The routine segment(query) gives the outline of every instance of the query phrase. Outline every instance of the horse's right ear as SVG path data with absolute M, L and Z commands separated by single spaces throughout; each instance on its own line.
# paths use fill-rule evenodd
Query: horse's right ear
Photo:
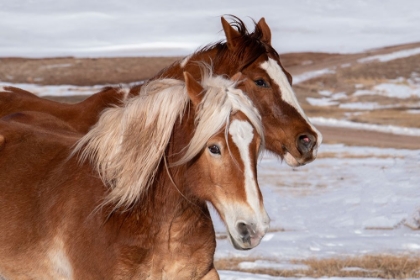
M 271 31 L 267 23 L 266 22 L 264 17 L 262 17 L 257 24 L 257 25 L 260 29 L 262 33 L 262 38 L 261 40 L 266 43 L 266 44 L 271 45 Z
M 229 50 L 235 50 L 237 44 L 235 38 L 240 37 L 240 33 L 230 25 L 230 23 L 223 17 L 221 17 L 221 20 L 224 31 L 226 38 L 227 45 Z
M 203 88 L 193 77 L 189 72 L 184 71 L 183 73 L 187 92 L 194 106 L 198 106 L 198 105 L 201 101 L 203 97 L 202 93 L 204 89 Z

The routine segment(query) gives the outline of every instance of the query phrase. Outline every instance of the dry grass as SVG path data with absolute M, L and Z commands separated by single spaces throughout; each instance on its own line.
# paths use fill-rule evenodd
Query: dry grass
M 359 154 L 341 153 L 327 152 L 323 152 L 318 154 L 317 158 L 344 158 L 355 159 L 374 158 L 384 159 L 391 158 L 397 158 L 402 159 L 404 158 L 403 156 L 399 156 L 388 154 L 390 155 L 381 154 L 383 155 L 367 154 Z
M 415 97 L 404 99 L 394 98 L 376 94 L 368 95 L 353 95 L 357 90 L 364 89 L 370 90 L 376 85 L 389 82 L 389 79 L 395 79 L 400 78 L 409 79 L 415 73 L 420 73 L 420 55 L 393 60 L 388 62 L 354 63 L 351 66 L 343 68 L 337 67 L 334 73 L 321 76 L 304 82 L 295 86 L 294 89 L 303 108 L 309 117 L 321 117 L 339 119 L 347 119 L 355 122 L 420 128 L 420 114 L 413 114 L 407 113 L 407 109 L 418 109 L 419 98 Z M 311 106 L 307 100 L 308 97 L 317 98 L 322 98 L 318 93 L 322 90 L 327 90 L 333 93 L 341 92 L 347 95 L 347 99 L 340 99 L 340 103 L 376 103 L 382 106 L 393 106 L 393 108 L 385 108 L 370 110 L 339 108 L 338 105 L 326 106 Z
M 400 110 L 392 109 L 387 110 L 375 110 L 364 112 L 363 114 L 352 116 L 350 119 L 351 121 L 363 123 L 372 123 L 386 125 L 392 124 L 393 125 L 407 127 L 420 128 L 420 114 L 411 114 Z
M 390 279 L 397 279 L 416 278 L 420 277 L 420 257 L 405 255 L 400 256 L 384 255 L 365 255 L 367 256 L 340 258 L 319 259 L 297 260 L 288 262 L 294 264 L 306 265 L 308 269 L 287 270 L 267 269 L 253 269 L 247 270 L 239 269 L 240 262 L 253 262 L 257 259 L 243 258 L 236 258 L 217 260 L 215 263 L 217 269 L 222 270 L 240 270 L 253 273 L 268 274 L 273 276 L 290 277 L 371 277 Z M 275 260 L 267 260 L 273 262 Z

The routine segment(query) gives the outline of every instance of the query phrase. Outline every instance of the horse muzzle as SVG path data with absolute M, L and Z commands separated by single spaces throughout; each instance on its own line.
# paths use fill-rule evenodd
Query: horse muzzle
M 267 231 L 269 227 L 269 222 L 263 224 L 265 225 L 258 227 L 253 223 L 247 223 L 243 221 L 236 222 L 234 233 L 229 232 L 228 236 L 234 248 L 240 250 L 248 250 L 253 248 L 257 246 L 261 241 Z
M 319 132 L 315 135 L 309 133 L 301 133 L 296 139 L 294 146 L 288 147 L 284 147 L 285 151 L 284 155 L 284 159 L 289 166 L 296 167 L 304 165 L 313 161 L 317 156 L 318 147 L 322 141 L 322 136 Z

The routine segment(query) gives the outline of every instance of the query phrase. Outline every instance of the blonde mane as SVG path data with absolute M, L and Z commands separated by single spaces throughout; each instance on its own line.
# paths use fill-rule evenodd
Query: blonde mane
M 189 99 L 184 82 L 173 79 L 162 79 L 152 81 L 142 87 L 139 95 L 128 99 L 119 107 L 110 108 L 104 111 L 96 125 L 83 137 L 78 142 L 72 154 L 80 153 L 80 160 L 90 160 L 104 182 L 111 190 L 103 204 L 112 203 L 116 208 L 132 206 L 146 192 L 153 182 L 160 163 L 164 160 L 166 148 L 172 136 L 172 131 L 176 121 L 182 119 L 189 103 Z M 248 98 L 241 90 L 234 88 L 235 83 L 220 76 L 212 76 L 211 72 L 204 76 L 202 82 L 204 97 L 197 109 L 195 121 L 196 126 L 193 138 L 186 148 L 186 152 L 176 165 L 184 164 L 198 154 L 203 148 L 209 138 L 220 130 L 223 126 L 228 124 L 231 113 L 241 111 L 246 115 L 259 134 L 263 139 L 263 133 L 260 115 Z

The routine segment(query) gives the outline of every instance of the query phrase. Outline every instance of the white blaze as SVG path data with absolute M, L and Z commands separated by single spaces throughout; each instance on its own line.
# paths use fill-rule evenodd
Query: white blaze
M 246 121 L 234 120 L 230 125 L 229 129 L 229 133 L 232 137 L 233 142 L 236 144 L 239 150 L 241 158 L 243 162 L 244 166 L 245 186 L 247 201 L 250 206 L 256 214 L 260 213 L 260 204 L 257 186 L 253 171 L 251 167 L 251 161 L 249 151 L 250 147 L 249 146 L 252 141 L 254 136 L 253 129 L 250 123 Z
M 265 70 L 268 74 L 272 80 L 276 82 L 280 89 L 282 99 L 296 109 L 300 114 L 307 122 L 310 126 L 313 131 L 317 134 L 317 146 L 321 145 L 322 139 L 322 135 L 311 123 L 300 106 L 298 102 L 295 94 L 285 74 L 281 68 L 276 61 L 269 57 L 269 60 L 262 63 L 261 68 Z M 316 151 L 316 149 L 313 150 Z

